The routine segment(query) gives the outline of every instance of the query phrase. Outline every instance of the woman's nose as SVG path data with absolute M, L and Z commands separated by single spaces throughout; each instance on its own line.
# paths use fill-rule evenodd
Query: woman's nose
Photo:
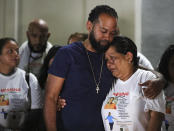
M 111 62 L 109 61 L 107 61 L 107 65 L 108 69 L 111 68 Z

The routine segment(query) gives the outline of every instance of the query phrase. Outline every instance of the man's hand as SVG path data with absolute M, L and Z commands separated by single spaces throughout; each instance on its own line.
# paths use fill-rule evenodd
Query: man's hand
M 161 92 L 164 87 L 166 82 L 165 81 L 164 79 L 160 79 L 156 78 L 158 79 L 149 80 L 143 83 L 139 83 L 140 86 L 145 86 L 148 88 L 143 88 L 144 94 L 147 98 L 152 99 L 153 99 Z

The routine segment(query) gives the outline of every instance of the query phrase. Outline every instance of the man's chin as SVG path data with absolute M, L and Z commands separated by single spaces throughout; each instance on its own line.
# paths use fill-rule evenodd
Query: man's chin
M 33 52 L 38 53 L 42 52 L 42 49 L 38 48 L 33 48 Z
M 109 45 L 109 43 L 104 41 L 99 43 L 101 44 L 100 45 L 104 47 Z
M 106 52 L 106 50 L 107 50 L 109 46 L 107 45 L 103 46 L 101 46 L 100 49 L 101 52 Z

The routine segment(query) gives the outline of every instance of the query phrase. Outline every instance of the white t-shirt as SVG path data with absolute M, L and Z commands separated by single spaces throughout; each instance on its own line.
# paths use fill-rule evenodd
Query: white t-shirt
M 46 50 L 43 54 L 39 53 L 33 53 L 32 51 L 31 56 L 33 56 L 35 58 L 37 57 L 38 59 L 34 59 L 31 57 L 30 56 L 30 49 L 28 45 L 28 41 L 25 41 L 21 46 L 19 49 L 20 61 L 19 65 L 18 67 L 24 70 L 27 70 L 28 66 L 28 62 L 30 61 L 30 72 L 34 74 L 37 78 L 39 73 L 39 72 L 42 65 L 44 61 L 44 59 L 48 52 L 52 46 L 53 45 L 49 42 L 47 42 L 47 46 Z
M 174 83 L 169 83 L 168 87 L 164 90 L 166 98 L 166 108 L 165 121 L 163 123 L 163 131 L 174 131 Z M 168 128 L 168 130 L 165 129 Z
M 145 68 L 153 70 L 154 69 L 151 63 L 142 53 L 138 52 L 137 55 L 140 59 L 139 60 L 139 65 L 145 67 Z
M 146 128 L 150 117 L 148 111 L 151 110 L 164 113 L 165 109 L 165 97 L 163 91 L 154 99 L 152 100 L 147 98 L 143 95 L 143 91 L 142 88 L 147 88 L 145 87 L 141 87 L 137 84 L 147 81 L 147 80 L 155 78 L 155 75 L 153 74 L 149 71 L 138 69 L 128 80 L 124 81 L 118 79 L 116 83 L 113 84 L 113 87 L 108 94 L 104 102 L 103 103 L 101 111 L 105 129 L 107 131 L 145 131 Z
M 22 125 L 25 118 L 26 111 L 29 109 L 28 98 L 28 88 L 29 90 L 28 84 L 25 77 L 25 71 L 21 70 L 22 69 L 17 68 L 15 73 L 10 76 L 7 76 L 0 74 L 0 124 L 3 128 L 4 127 L 10 128 L 8 127 L 15 128 L 19 127 Z M 31 109 L 39 109 L 43 107 L 43 97 L 41 92 L 41 88 L 39 86 L 37 79 L 34 75 L 30 73 L 29 76 L 30 76 L 29 79 L 31 91 Z

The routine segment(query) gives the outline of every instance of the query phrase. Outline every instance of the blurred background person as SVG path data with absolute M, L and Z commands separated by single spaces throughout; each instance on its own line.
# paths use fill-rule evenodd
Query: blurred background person
M 26 33 L 28 40 L 23 43 L 19 49 L 20 60 L 19 67 L 19 68 L 23 69 L 28 72 L 31 72 L 36 75 L 37 78 L 41 67 L 43 63 L 43 61 L 49 50 L 52 46 L 52 45 L 48 40 L 50 36 L 49 27 L 48 29 L 48 24 L 42 19 L 33 19 L 29 24 L 28 29 Z
M 71 34 L 68 39 L 67 44 L 71 44 L 71 43 L 80 41 L 81 42 L 85 41 L 88 37 L 88 34 L 86 33 L 80 33 L 76 32 L 72 34 Z
M 40 87 L 39 86 L 37 79 L 32 73 L 29 73 L 30 79 L 27 79 L 26 74 L 26 72 L 17 67 L 19 62 L 19 55 L 17 42 L 12 38 L 1 38 L 0 41 L 0 96 L 4 96 L 4 100 L 7 101 L 6 104 L 0 104 L 0 131 L 10 131 L 7 129 L 12 129 L 12 131 L 34 131 L 38 125 L 37 125 L 40 118 L 40 111 L 43 106 L 43 99 Z
M 174 45 L 169 45 L 167 49 L 164 52 L 161 58 L 159 63 L 158 70 L 162 75 L 163 73 L 163 75 L 167 81 L 167 83 L 164 90 L 165 91 L 166 99 L 166 108 L 165 121 L 163 125 L 163 129 L 166 131 L 174 131 Z
M 48 75 L 48 73 L 47 73 L 49 68 L 53 61 L 54 57 L 56 53 L 56 52 L 62 47 L 58 45 L 54 45 L 49 51 L 47 55 L 44 59 L 43 65 L 41 67 L 38 79 L 39 83 L 41 88 L 44 89 L 45 87 L 46 80 Z

